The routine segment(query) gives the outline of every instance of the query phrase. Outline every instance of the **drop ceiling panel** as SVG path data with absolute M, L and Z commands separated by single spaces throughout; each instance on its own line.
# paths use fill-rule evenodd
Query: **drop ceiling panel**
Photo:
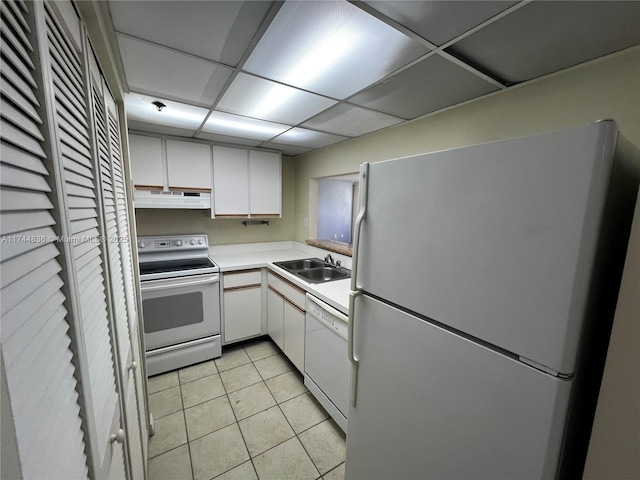
M 222 112 L 212 112 L 203 128 L 203 131 L 219 134 L 245 138 L 263 141 L 268 140 L 290 129 L 292 126 L 269 122 Z
M 180 100 L 196 105 L 209 106 L 215 101 L 231 74 L 233 70 L 215 63 L 207 61 L 144 41 L 118 34 L 117 38 L 129 87 L 132 91 L 150 93 Z
M 337 103 L 336 101 L 297 89 L 246 74 L 240 73 L 234 80 L 217 106 L 217 110 L 274 122 L 294 125 L 300 123 L 323 110 Z
M 448 49 L 452 54 L 466 58 L 510 83 L 520 82 L 563 69 L 640 43 L 640 1 L 543 1 L 530 3 L 453 45 Z
M 410 119 L 495 91 L 497 87 L 438 55 L 434 55 L 397 75 L 349 99 L 350 102 L 377 110 L 406 119 Z
M 302 128 L 293 128 L 271 140 L 271 143 L 276 144 L 282 144 L 312 148 L 321 148 L 325 146 L 340 142 L 349 139 L 347 137 L 320 132 Z
M 205 108 L 196 107 L 155 97 L 133 93 L 125 94 L 125 104 L 127 119 L 131 120 L 194 131 L 199 128 L 208 112 Z M 160 112 L 151 102 L 158 100 L 166 105 Z
M 374 111 L 357 106 L 341 103 L 321 113 L 304 123 L 302 126 L 327 132 L 354 137 L 362 135 L 393 125 L 403 122 L 405 120 L 383 113 Z
M 178 128 L 161 125 L 153 123 L 142 122 L 134 120 L 131 120 L 127 122 L 129 131 L 149 132 L 164 135 L 171 135 L 183 137 L 192 137 L 196 130 Z
M 115 30 L 205 58 L 236 66 L 274 2 L 268 1 L 110 1 L 109 5 Z
M 201 132 L 195 136 L 196 138 L 220 143 L 236 145 L 252 147 L 256 147 L 263 142 L 259 140 L 222 135 L 214 133 L 205 132 Z
M 290 85 L 332 97 L 342 99 L 360 90 L 428 52 L 427 48 L 347 2 L 329 1 L 312 1 L 308 2 L 292 1 L 283 5 L 243 67 L 246 71 Z
M 290 145 L 276 144 L 271 142 L 267 142 L 263 144 L 262 143 L 261 147 L 274 149 L 281 151 L 285 155 L 291 156 L 295 156 L 309 152 L 313 150 L 313 148 L 308 148 Z
M 385 0 L 383 1 L 368 1 L 364 2 L 382 14 L 407 28 L 436 45 L 441 45 L 480 24 L 517 3 L 516 1 L 454 1 L 450 0 L 430 1 Z

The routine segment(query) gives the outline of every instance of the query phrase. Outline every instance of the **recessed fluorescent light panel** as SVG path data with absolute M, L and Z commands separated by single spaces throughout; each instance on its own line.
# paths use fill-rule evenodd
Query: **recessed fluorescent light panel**
M 320 132 L 297 127 L 299 128 L 293 128 L 274 139 L 271 142 L 275 144 L 284 144 L 312 148 L 321 148 L 325 146 L 340 142 L 349 139 L 346 137 Z
M 291 128 L 290 126 L 286 125 L 268 122 L 221 112 L 213 112 L 208 119 L 202 131 L 237 137 L 241 137 L 258 140 L 268 140 L 278 135 Z
M 199 128 L 208 112 L 205 108 L 196 107 L 151 96 L 144 95 L 133 93 L 125 94 L 125 99 L 126 115 L 129 120 L 151 123 L 186 129 L 195 129 Z M 160 112 L 157 107 L 151 103 L 155 101 L 159 101 L 166 105 Z
M 244 66 L 244 70 L 293 86 L 339 99 L 345 98 L 373 83 L 428 52 L 427 48 L 346 1 L 293 1 L 285 2 Z
M 336 104 L 337 101 L 247 74 L 240 73 L 234 80 L 217 106 L 218 110 L 254 118 L 291 125 L 300 123 L 323 110 Z

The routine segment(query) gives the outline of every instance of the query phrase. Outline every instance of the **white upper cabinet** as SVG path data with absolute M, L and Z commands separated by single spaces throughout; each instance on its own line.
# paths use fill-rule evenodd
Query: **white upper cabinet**
M 162 139 L 160 138 L 136 135 L 129 135 L 129 145 L 131 160 L 131 166 L 133 182 L 136 186 L 161 188 L 164 184 L 163 165 Z
M 250 216 L 275 217 L 281 216 L 281 199 L 282 195 L 281 182 L 281 158 L 279 153 L 259 151 L 249 151 L 249 158 L 250 207 Z
M 279 153 L 214 146 L 213 150 L 214 166 L 214 217 L 281 217 L 281 210 L 282 182 L 281 177 L 281 157 Z
M 248 216 L 249 210 L 248 160 L 248 152 L 244 149 L 213 146 L 214 164 L 214 207 L 213 212 L 216 217 L 230 216 L 235 217 Z
M 166 145 L 168 180 L 168 184 L 169 188 L 183 189 L 195 189 L 210 190 L 212 186 L 211 171 L 211 146 L 208 144 L 172 140 L 166 139 Z
M 209 202 L 199 202 L 186 195 L 194 195 L 193 191 L 206 192 L 199 195 L 208 195 L 212 188 L 214 203 L 211 212 L 212 218 L 280 218 L 282 210 L 282 170 L 280 153 L 237 148 L 133 134 L 129 136 L 133 182 L 137 190 L 136 206 L 143 208 L 209 208 Z M 176 191 L 188 191 L 180 198 L 175 196 Z M 155 191 L 150 190 L 164 190 L 164 193 Z M 169 197 L 169 189 L 174 193 Z
M 210 191 L 212 186 L 211 163 L 211 145 L 193 142 L 172 140 L 139 135 L 129 135 L 133 183 L 138 187 L 154 187 L 158 189 L 165 187 L 173 189 L 189 189 Z M 167 177 L 165 181 L 165 158 Z

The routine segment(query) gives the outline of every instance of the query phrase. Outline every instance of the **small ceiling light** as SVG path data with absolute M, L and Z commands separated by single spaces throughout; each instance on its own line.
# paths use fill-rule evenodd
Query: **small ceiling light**
M 156 101 L 151 102 L 157 109 L 159 112 L 163 111 L 161 110 L 167 106 L 165 104 L 161 102 L 156 100 Z

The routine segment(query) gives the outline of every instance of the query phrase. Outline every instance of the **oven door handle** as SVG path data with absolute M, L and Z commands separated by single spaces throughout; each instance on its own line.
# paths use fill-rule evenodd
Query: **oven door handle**
M 215 275 L 203 279 L 188 281 L 176 281 L 171 283 L 167 283 L 158 285 L 145 285 L 145 282 L 141 283 L 141 292 L 147 292 L 165 290 L 175 288 L 189 287 L 193 286 L 216 283 L 219 282 L 219 276 Z

